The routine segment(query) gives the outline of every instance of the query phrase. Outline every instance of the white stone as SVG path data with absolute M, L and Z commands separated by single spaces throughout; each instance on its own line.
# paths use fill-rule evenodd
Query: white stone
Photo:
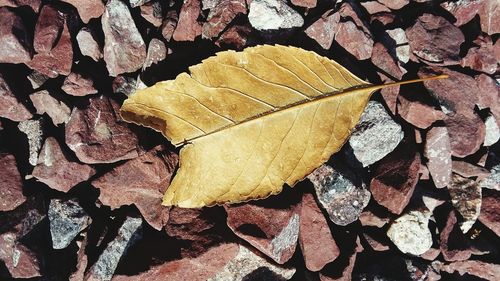
M 287 29 L 297 27 L 301 27 L 304 23 L 304 21 L 300 14 L 287 5 L 285 1 L 277 0 L 254 0 L 250 3 L 248 18 L 251 25 L 258 30 L 270 30 Z
M 387 235 L 392 242 L 396 245 L 401 252 L 418 256 L 424 253 L 431 248 L 433 242 L 432 239 L 432 235 L 428 227 L 429 218 L 431 213 L 428 211 L 410 211 L 410 212 L 401 216 L 392 223 L 387 232 Z
M 410 55 L 410 47 L 405 33 L 403 29 L 399 28 L 395 28 L 397 29 L 388 30 L 386 31 L 391 38 L 395 41 L 396 55 L 399 61 L 403 63 L 407 63 L 409 61 Z
M 500 130 L 497 123 L 495 118 L 491 115 L 490 115 L 486 118 L 485 123 L 486 131 L 484 143 L 484 146 L 490 146 L 496 143 L 500 138 Z

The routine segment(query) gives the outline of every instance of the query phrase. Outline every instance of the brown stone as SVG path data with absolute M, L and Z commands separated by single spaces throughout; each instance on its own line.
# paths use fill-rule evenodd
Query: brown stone
M 440 231 L 440 239 L 439 241 L 440 249 L 443 255 L 443 258 L 447 261 L 456 261 L 465 260 L 469 259 L 472 254 L 469 243 L 458 226 L 458 220 L 455 211 L 450 211 L 448 216 L 446 222 L 445 226 Z
M 389 51 L 382 43 L 378 42 L 373 45 L 373 48 L 371 56 L 371 60 L 375 66 L 379 68 L 387 74 L 400 81 L 402 77 L 407 71 L 399 65 L 395 58 L 393 58 L 389 53 Z
M 59 75 L 68 75 L 71 71 L 73 56 L 73 50 L 69 31 L 66 20 L 67 15 L 63 14 L 50 4 L 42 7 L 35 29 L 34 42 L 34 48 L 37 54 L 33 58 L 27 65 L 31 68 L 51 78 L 55 78 Z
M 149 22 L 154 26 L 159 28 L 162 24 L 163 20 L 163 12 L 162 7 L 160 1 L 153 1 L 151 2 L 150 2 L 140 6 L 141 16 Z
M 210 11 L 207 18 L 207 22 L 204 23 L 202 29 L 202 37 L 210 39 L 218 36 L 235 17 L 240 14 L 246 14 L 247 10 L 245 0 L 220 0 L 214 8 L 210 9 Z
M 376 0 L 379 2 L 383 4 L 389 8 L 395 10 L 401 9 L 402 8 L 410 2 L 409 0 Z
M 467 23 L 475 17 L 482 5 L 483 0 L 467 0 L 465 1 L 448 1 L 441 4 L 441 8 L 442 7 L 449 12 L 456 18 L 456 22 L 454 22 L 454 25 L 461 26 Z
M 26 201 L 26 197 L 23 194 L 23 184 L 22 179 L 17 167 L 16 161 L 13 155 L 1 153 L 0 156 L 0 211 L 9 211 L 14 209 Z
M 440 249 L 435 248 L 431 248 L 424 253 L 419 256 L 422 258 L 431 261 L 435 260 L 439 255 L 441 253 L 440 250 Z
M 4 263 L 12 278 L 31 278 L 41 276 L 40 266 L 41 266 L 40 262 L 35 253 L 22 244 L 18 243 L 16 233 L 12 232 L 6 232 L 1 234 L 0 235 L 0 260 Z
M 365 250 L 361 244 L 359 236 L 356 236 L 356 244 L 354 249 L 349 249 L 349 253 L 343 253 L 344 258 L 346 255 L 347 257 L 346 265 L 341 268 L 336 267 L 331 269 L 324 270 L 320 272 L 319 277 L 321 281 L 348 281 L 352 280 L 352 275 L 354 268 L 357 256 L 357 254 Z
M 78 33 L 76 37 L 80 51 L 82 55 L 90 57 L 95 61 L 99 61 L 103 57 L 102 48 L 101 44 L 98 43 L 97 38 L 93 31 L 87 27 L 83 27 Z
M 7 83 L 4 79 L 3 75 L 0 72 L 0 117 L 6 118 L 17 122 L 24 121 L 30 119 L 33 115 L 29 111 L 16 97 Z
M 42 114 L 47 113 L 52 120 L 55 126 L 65 123 L 69 118 L 71 110 L 63 101 L 59 101 L 49 94 L 48 90 L 41 90 L 30 95 L 30 98 L 33 104 L 37 111 L 37 114 Z
M 174 170 L 177 164 L 178 156 L 174 153 L 167 151 L 163 146 L 157 146 L 141 156 L 131 160 L 115 168 L 92 182 L 92 185 L 96 187 L 100 190 L 99 200 L 105 205 L 109 206 L 113 209 L 126 205 L 134 204 L 139 210 L 147 222 L 154 228 L 158 230 L 162 229 L 168 219 L 168 208 L 161 205 L 163 195 L 169 184 Z
M 409 202 L 419 178 L 420 161 L 420 157 L 413 143 L 408 141 L 402 143 L 391 153 L 380 161 L 374 170 L 370 186 L 370 190 L 374 199 L 380 204 L 393 213 L 397 214 L 401 214 L 406 206 Z
M 57 140 L 52 137 L 48 137 L 45 141 L 40 153 L 37 164 L 31 174 L 38 180 L 44 183 L 53 189 L 63 192 L 67 192 L 74 186 L 89 179 L 89 178 L 95 174 L 95 169 L 88 165 L 81 164 L 76 161 L 70 156 L 67 153 L 63 152 Z
M 392 86 L 394 87 L 389 87 L 383 88 L 380 92 L 385 103 L 390 112 L 394 115 L 396 115 L 397 111 L 397 102 L 400 91 L 400 86 Z M 390 83 L 395 82 L 394 80 L 388 77 L 382 73 L 381 72 L 377 72 L 378 75 L 382 81 L 382 83 Z
M 147 52 L 147 56 L 144 64 L 143 69 L 145 69 L 151 66 L 151 65 L 156 64 L 162 61 L 166 58 L 167 54 L 167 49 L 165 45 L 161 40 L 154 38 L 150 41 Z
M 445 127 L 432 127 L 427 133 L 424 154 L 428 160 L 427 167 L 434 183 L 437 188 L 442 188 L 447 186 L 451 180 L 452 163 L 451 156 L 451 146 L 447 128 Z
M 171 39 L 173 35 L 176 28 L 179 17 L 176 10 L 169 10 L 166 14 L 162 24 L 161 31 L 164 38 L 169 42 Z
M 307 269 L 314 271 L 319 271 L 327 264 L 335 260 L 340 255 L 340 250 L 334 240 L 327 221 L 315 200 L 313 195 L 309 193 L 305 193 L 302 198 L 300 217 L 299 242 Z
M 481 118 L 475 113 L 465 115 L 457 113 L 458 114 L 448 115 L 444 120 L 449 133 L 452 155 L 458 157 L 464 157 L 472 154 L 478 151 L 485 139 L 486 129 L 485 125 Z
M 490 108 L 490 110 L 497 120 L 497 124 L 500 124 L 500 87 L 493 78 L 485 74 L 481 74 L 475 78 L 479 89 L 478 96 L 477 104 L 481 109 L 486 108 Z
M 110 76 L 116 77 L 118 74 L 133 72 L 137 70 L 143 66 L 146 56 L 146 46 L 136 26 L 128 8 L 121 0 L 109 0 L 106 5 L 106 9 L 101 19 L 105 40 L 103 55 Z
M 84 96 L 98 93 L 97 89 L 93 86 L 94 82 L 91 78 L 86 76 L 79 73 L 72 72 L 68 77 L 66 77 L 62 86 L 61 89 L 68 94 L 74 96 Z
M 500 5 L 499 1 L 482 0 L 482 5 L 478 12 L 480 19 L 481 27 L 482 31 L 488 34 L 488 35 L 492 35 L 500 32 Z
M 84 23 L 88 23 L 90 19 L 100 17 L 103 13 L 105 9 L 105 7 L 102 1 L 100 0 L 61 0 L 74 6 L 77 10 L 80 16 L 80 17 Z
M 480 166 L 475 165 L 464 161 L 458 160 L 453 160 L 452 163 L 452 168 L 453 172 L 467 178 L 473 177 L 477 177 L 478 181 L 490 175 L 490 172 L 486 169 Z
M 317 3 L 317 0 L 291 0 L 291 3 L 296 6 L 308 8 L 312 8 L 316 7 Z
M 367 11 L 370 15 L 372 15 L 380 13 L 391 12 L 391 10 L 384 5 L 376 1 L 370 1 L 368 2 L 362 2 L 360 3 Z
M 482 192 L 480 185 L 476 181 L 462 177 L 456 174 L 452 174 L 452 179 L 447 188 L 451 198 L 451 202 L 463 219 L 459 224 L 460 228 L 463 233 L 467 233 L 476 221 L 479 216 L 481 208 L 481 202 Z
M 4 6 L 11 7 L 17 7 L 28 6 L 36 13 L 38 13 L 42 0 L 0 0 L 0 7 Z
M 493 44 L 491 38 L 487 36 L 479 36 L 474 42 L 479 46 L 473 47 L 468 50 L 467 54 L 461 61 L 461 66 L 470 68 L 474 70 L 490 74 L 493 74 L 497 71 L 498 59 L 495 57 Z
M 198 23 L 197 19 L 201 11 L 200 2 L 199 0 L 188 0 L 183 3 L 179 16 L 179 19 L 177 25 L 173 34 L 173 39 L 176 41 L 192 41 L 202 33 L 202 24 Z
M 345 49 L 355 57 L 359 60 L 369 59 L 371 56 L 374 42 L 370 34 L 367 33 L 361 29 L 358 28 L 354 22 L 350 21 L 340 22 L 339 24 L 340 26 L 336 35 L 335 40 Z
M 460 30 L 445 19 L 441 17 L 430 14 L 424 14 L 418 18 L 415 24 L 406 30 L 406 33 L 412 53 L 420 60 L 427 64 L 442 65 L 452 65 L 459 64 L 459 59 L 460 45 L 465 41 L 464 36 Z
M 31 42 L 28 38 L 28 33 L 21 18 L 8 8 L 0 8 L 0 47 L 0 63 L 11 63 L 15 64 L 22 63 L 26 63 L 30 61 L 32 57 Z M 2 0 L 0 0 L 0 6 L 2 6 Z
M 119 110 L 119 105 L 114 101 L 103 96 L 91 98 L 87 107 L 81 109 L 77 107 L 73 110 L 69 120 L 66 125 L 65 130 L 66 144 L 73 150 L 80 161 L 90 164 L 101 163 L 111 163 L 134 158 L 138 156 L 138 140 L 136 135 L 131 131 L 126 123 L 122 121 L 118 114 Z
M 334 14 L 333 10 L 328 10 L 317 20 L 306 29 L 305 32 L 308 36 L 316 41 L 322 48 L 326 50 L 330 49 L 334 39 L 337 32 L 340 27 L 339 23 L 340 19 L 340 15 L 338 12 Z
M 376 215 L 372 212 L 368 210 L 364 210 L 361 214 L 359 218 L 360 221 L 363 226 L 373 226 L 378 228 L 382 228 L 385 225 L 390 221 L 388 217 L 380 217 Z
M 366 233 L 363 233 L 363 237 L 364 237 L 366 241 L 374 251 L 386 251 L 390 249 L 389 244 L 387 241 L 383 241 L 380 237 L 376 237 Z
M 252 33 L 252 28 L 248 25 L 233 25 L 223 32 L 219 38 L 215 43 L 216 45 L 221 46 L 230 46 L 239 50 L 243 49 L 246 45 L 248 36 Z
M 240 205 L 225 206 L 228 215 L 227 220 L 227 224 L 234 233 L 280 264 L 284 263 L 290 259 L 294 253 L 299 234 L 300 219 L 298 207 L 293 206 L 286 208 L 270 208 L 252 203 L 248 203 Z M 276 201 L 275 197 L 267 198 L 267 203 L 271 201 Z M 272 206 L 273 204 L 266 205 Z
M 457 272 L 462 276 L 465 274 L 476 276 L 485 280 L 493 280 L 497 279 L 500 274 L 500 265 L 496 264 L 473 260 L 467 261 L 461 261 L 453 262 L 449 264 L 446 264 L 441 267 L 441 270 L 447 272 L 451 274 Z
M 415 100 L 408 100 L 405 96 L 400 94 L 398 97 L 398 114 L 405 120 L 416 127 L 421 129 L 425 129 L 431 126 L 435 122 L 439 120 L 443 120 L 446 116 L 441 110 L 437 109 L 423 101 Z
M 480 212 L 479 220 L 490 229 L 498 236 L 500 236 L 500 192 L 492 190 L 490 191 L 485 191 L 482 197 L 481 214 Z

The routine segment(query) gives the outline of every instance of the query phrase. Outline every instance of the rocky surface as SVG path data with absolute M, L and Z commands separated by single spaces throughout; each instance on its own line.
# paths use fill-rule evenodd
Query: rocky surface
M 9 211 L 14 209 L 23 203 L 26 199 L 23 193 L 23 185 L 21 177 L 17 167 L 16 160 L 13 155 L 1 153 L 0 156 L 0 196 L 0 211 Z
M 36 166 L 38 158 L 38 154 L 42 146 L 43 138 L 43 124 L 42 119 L 37 119 L 33 120 L 29 120 L 23 121 L 18 124 L 18 130 L 25 134 L 27 139 L 28 145 L 29 157 L 28 161 L 32 166 Z
M 0 117 L 6 118 L 17 122 L 21 121 L 25 121 L 31 118 L 33 116 L 23 103 L 21 103 L 13 92 L 1 73 L 0 74 Z
M 248 19 L 253 28 L 262 31 L 286 29 L 301 27 L 304 23 L 302 16 L 289 6 L 285 1 L 277 0 L 252 0 L 249 6 Z
M 424 154 L 428 161 L 427 166 L 430 174 L 434 183 L 437 188 L 442 188 L 447 186 L 451 180 L 452 167 L 451 150 L 451 146 L 449 136 L 446 127 L 434 127 L 427 132 Z
M 20 17 L 14 12 L 6 8 L 0 8 L 0 34 L 2 35 L 0 38 L 0 45 L 4 46 L 0 50 L 0 63 L 11 63 L 15 64 L 22 63 L 26 63 L 30 61 L 32 57 L 31 44 L 23 22 L 21 17 Z
M 100 17 L 103 13 L 105 9 L 105 7 L 102 1 L 100 0 L 61 0 L 70 4 L 76 8 L 81 19 L 84 23 L 88 23 L 90 19 Z
M 192 41 L 202 33 L 202 26 L 197 20 L 199 15 L 201 11 L 200 2 L 195 0 L 189 0 L 184 2 L 183 2 L 181 10 L 179 14 L 177 23 L 175 29 L 173 33 L 172 38 L 177 41 Z
M 61 88 L 65 92 L 70 95 L 75 96 L 84 96 L 98 93 L 97 89 L 94 87 L 94 83 L 91 78 L 81 74 L 73 72 L 66 77 Z
M 90 57 L 95 61 L 99 60 L 103 57 L 102 48 L 98 42 L 94 31 L 88 28 L 84 27 L 78 33 L 76 37 L 80 51 L 82 55 Z
M 86 228 L 91 222 L 90 218 L 81 206 L 74 200 L 66 200 L 54 199 L 50 201 L 48 212 L 48 216 L 50 224 L 50 229 L 52 240 L 52 247 L 55 249 L 65 249 L 73 240 L 77 236 L 79 232 Z
M 396 245 L 401 252 L 413 255 L 421 255 L 430 249 L 433 242 L 431 233 L 428 226 L 430 214 L 428 211 L 410 211 L 410 212 L 399 217 L 392 223 L 387 232 L 387 235 L 392 242 Z
M 43 90 L 34 93 L 29 96 L 33 104 L 37 111 L 36 114 L 42 114 L 46 113 L 52 120 L 55 126 L 56 125 L 62 124 L 68 121 L 71 111 L 69 107 L 63 102 L 58 100 L 52 96 L 50 94 L 47 90 Z
M 447 188 L 451 198 L 451 202 L 455 208 L 462 217 L 463 221 L 459 223 L 461 229 L 463 233 L 467 233 L 476 221 L 479 216 L 481 208 L 481 204 L 482 190 L 478 183 L 473 180 L 467 179 L 455 174 L 454 174 L 450 183 Z

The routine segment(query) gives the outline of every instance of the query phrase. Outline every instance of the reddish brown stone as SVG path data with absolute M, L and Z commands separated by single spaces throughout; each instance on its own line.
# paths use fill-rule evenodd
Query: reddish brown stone
M 381 228 L 390 221 L 388 217 L 384 217 L 382 218 L 376 215 L 372 212 L 368 210 L 364 210 L 361 214 L 359 218 L 360 221 L 363 226 L 373 226 L 379 228 Z
M 106 9 L 101 19 L 102 26 L 105 38 L 105 42 L 103 56 L 110 76 L 116 77 L 118 74 L 133 72 L 137 70 L 143 66 L 146 56 L 146 46 L 136 26 L 128 8 L 121 0 L 109 0 L 106 5 Z
M 467 261 L 459 261 L 444 265 L 440 269 L 451 274 L 457 272 L 462 276 L 465 274 L 476 276 L 485 280 L 496 280 L 500 274 L 500 265 L 496 264 L 473 260 Z
M 500 5 L 499 1 L 482 0 L 482 5 L 478 12 L 480 19 L 481 27 L 482 31 L 488 34 L 488 35 L 492 35 L 500 32 Z
M 296 6 L 308 8 L 312 8 L 316 7 L 317 3 L 317 0 L 291 0 L 291 3 Z
M 309 37 L 313 39 L 324 49 L 328 50 L 331 46 L 340 26 L 339 23 L 340 19 L 340 15 L 338 12 L 334 14 L 333 10 L 328 10 L 316 21 L 307 28 L 305 32 Z
M 362 2 L 360 3 L 367 11 L 370 15 L 372 15 L 380 13 L 391 12 L 391 10 L 384 5 L 376 1 L 370 1 L 368 2 Z
M 397 106 L 397 102 L 400 91 L 400 86 L 394 86 L 390 87 L 382 88 L 380 92 L 384 100 L 387 107 L 393 115 L 396 115 Z M 376 72 L 381 79 L 383 84 L 384 83 L 390 83 L 395 82 L 395 81 L 380 72 Z
M 138 140 L 136 135 L 131 131 L 126 123 L 122 121 L 118 114 L 119 110 L 119 105 L 114 101 L 103 96 L 91 98 L 87 107 L 82 109 L 75 108 L 72 113 L 69 120 L 66 125 L 65 130 L 66 144 L 73 150 L 80 161 L 90 164 L 101 163 L 111 163 L 134 158 L 138 156 Z
M 176 10 L 169 10 L 166 14 L 162 24 L 161 31 L 164 38 L 169 42 L 171 39 L 173 35 L 176 28 L 179 17 Z
M 167 54 L 167 49 L 165 45 L 161 40 L 154 38 L 150 41 L 147 52 L 147 56 L 144 64 L 143 69 L 145 69 L 151 66 L 151 65 L 156 64 L 162 61 L 166 58 Z
M 200 2 L 199 0 L 188 0 L 183 3 L 179 16 L 179 19 L 177 25 L 173 34 L 173 39 L 177 41 L 192 41 L 202 33 L 202 24 L 198 23 L 197 19 L 201 11 Z
M 469 247 L 470 246 L 462 232 L 458 226 L 458 222 L 457 217 L 454 211 L 450 211 L 445 224 L 444 228 L 440 230 L 440 242 L 439 240 L 440 249 L 443 255 L 443 258 L 447 261 L 456 261 L 465 260 L 469 259 L 472 254 L 472 252 Z
M 95 169 L 87 165 L 81 164 L 73 160 L 70 156 L 63 152 L 57 140 L 53 137 L 49 137 L 45 141 L 40 153 L 37 164 L 31 174 L 38 180 L 44 183 L 53 189 L 63 192 L 67 192 L 74 186 L 88 179 L 95 174 Z
M 97 41 L 96 36 L 93 31 L 87 27 L 83 27 L 78 33 L 76 37 L 80 51 L 82 55 L 91 57 L 95 61 L 100 60 L 103 56 L 102 50 L 102 46 Z
M 0 8 L 0 47 L 0 63 L 12 63 L 16 64 L 21 63 L 26 63 L 30 61 L 32 56 L 31 47 L 31 43 L 28 37 L 28 33 L 21 18 L 9 9 L 5 8 Z M 3 2 L 0 0 L 0 7 Z
M 497 120 L 497 124 L 500 124 L 500 87 L 493 78 L 489 77 L 490 76 L 483 74 L 478 75 L 480 76 L 476 76 L 476 79 L 479 90 L 477 103 L 481 109 L 486 108 L 490 108 L 490 110 L 493 114 Z
M 409 202 L 419 178 L 420 161 L 420 157 L 413 143 L 403 142 L 398 148 L 380 161 L 374 171 L 370 186 L 370 189 L 373 197 L 378 203 L 386 208 L 393 213 L 397 214 L 401 214 L 406 206 Z
M 383 240 L 379 238 L 381 237 L 375 237 L 366 233 L 363 233 L 363 236 L 370 246 L 374 251 L 386 251 L 390 249 L 389 244 L 387 241 L 381 241 Z
M 38 13 L 42 0 L 0 0 L 0 7 L 4 6 L 11 7 L 17 7 L 28 6 L 36 13 Z
M 210 9 L 210 11 L 207 18 L 207 22 L 203 24 L 202 33 L 203 38 L 209 38 L 217 37 L 236 16 L 240 14 L 246 14 L 247 10 L 245 0 L 220 0 L 214 8 Z
M 68 94 L 74 96 L 84 96 L 98 93 L 97 89 L 93 85 L 94 83 L 92 79 L 83 75 L 79 73 L 72 72 L 65 80 L 61 88 L 64 91 Z
M 243 49 L 246 45 L 248 37 L 253 29 L 248 25 L 233 25 L 221 34 L 220 38 L 214 43 L 219 46 L 223 46 L 227 45 L 233 47 L 237 49 Z
M 445 127 L 433 127 L 427 132 L 424 155 L 428 160 L 427 166 L 436 187 L 441 188 L 447 186 L 451 179 L 452 164 L 451 157 L 451 146 L 447 128 Z
M 455 160 L 453 161 L 452 162 L 452 168 L 453 172 L 458 174 L 464 177 L 470 178 L 471 177 L 477 177 L 478 181 L 490 175 L 490 172 L 486 169 L 480 166 L 475 165 L 464 161 L 459 160 Z
M 335 40 L 345 49 L 359 60 L 363 60 L 368 59 L 371 57 L 373 46 L 373 40 L 371 35 L 360 29 L 351 21 L 344 22 L 339 23 L 340 26 L 336 35 Z
M 302 251 L 307 269 L 314 271 L 319 271 L 327 264 L 336 259 L 340 255 L 340 250 L 334 240 L 327 221 L 316 202 L 313 195 L 309 193 L 305 193 L 302 198 L 300 217 L 299 243 Z
M 484 72 L 490 74 L 494 74 L 497 70 L 498 59 L 495 57 L 493 44 L 491 38 L 487 36 L 479 36 L 474 42 L 479 46 L 470 48 L 466 56 L 462 58 L 461 65 L 464 67 L 468 67 L 474 70 Z
M 178 158 L 177 154 L 167 151 L 163 146 L 158 146 L 139 157 L 131 160 L 115 168 L 91 183 L 100 190 L 99 200 L 105 205 L 109 206 L 113 209 L 126 205 L 134 204 L 139 210 L 147 222 L 154 228 L 158 230 L 162 229 L 168 219 L 168 208 L 161 205 L 162 197 L 170 182 L 174 170 L 177 164 Z
M 441 4 L 441 8 L 442 7 L 452 14 L 456 19 L 455 26 L 461 26 L 473 19 L 478 12 L 482 5 L 483 0 L 467 0 L 465 1 L 448 1 Z
M 472 154 L 478 151 L 484 141 L 486 130 L 485 125 L 480 117 L 475 113 L 466 115 L 457 113 L 458 114 L 448 115 L 444 120 L 449 132 L 452 155 L 458 157 L 464 157 Z
M 329 269 L 321 271 L 319 276 L 321 281 L 348 281 L 352 280 L 352 273 L 356 262 L 357 254 L 363 251 L 364 249 L 360 242 L 360 238 L 356 236 L 356 244 L 355 248 L 351 250 L 348 254 L 343 253 L 344 256 L 348 256 L 347 265 L 341 269 L 340 273 L 337 267 L 336 270 Z
M 420 255 L 421 258 L 431 261 L 435 260 L 439 255 L 441 253 L 440 250 L 440 249 L 435 248 L 431 248 L 423 254 Z
M 90 19 L 100 17 L 103 13 L 105 9 L 105 7 L 102 1 L 100 0 L 61 0 L 74 6 L 77 10 L 80 16 L 80 17 L 84 23 L 88 23 Z
M 52 120 L 55 126 L 66 122 L 69 118 L 71 110 L 64 102 L 58 100 L 51 96 L 47 90 L 43 90 L 34 93 L 29 96 L 33 104 L 36 109 L 38 114 L 42 114 L 47 113 Z
M 398 100 L 399 105 L 398 108 L 398 114 L 404 119 L 416 127 L 421 129 L 425 129 L 432 125 L 435 121 L 442 120 L 447 116 L 440 110 L 436 109 L 432 106 L 421 101 L 411 101 L 404 97 L 404 95 L 399 95 Z
M 376 0 L 379 2 L 383 4 L 389 8 L 395 10 L 401 9 L 402 8 L 410 2 L 409 0 Z
M 4 79 L 2 74 L 0 72 L 0 117 L 6 118 L 16 122 L 28 120 L 28 119 L 32 118 L 32 114 L 29 111 L 16 97 L 12 92 L 10 87 Z
M 430 14 L 424 14 L 418 18 L 415 24 L 411 27 L 406 29 L 406 33 L 412 53 L 420 60 L 428 64 L 441 65 L 454 65 L 459 63 L 459 59 L 460 45 L 465 41 L 464 36 L 460 30 L 445 19 L 441 17 Z
M 248 203 L 236 206 L 226 206 L 226 210 L 228 215 L 227 224 L 234 233 L 280 264 L 284 263 L 290 259 L 294 253 L 299 233 L 300 218 L 298 210 L 295 206 L 287 208 L 268 208 L 261 205 L 251 203 Z M 277 197 L 269 198 L 267 202 L 270 202 Z
M 0 211 L 9 211 L 14 209 L 26 201 L 26 197 L 23 194 L 23 184 L 21 176 L 17 168 L 16 160 L 13 155 L 9 154 L 5 154 L 1 153 L 0 156 Z
M 382 43 L 378 42 L 373 45 L 373 48 L 371 56 L 372 63 L 386 73 L 383 74 L 388 74 L 396 79 L 401 80 L 402 76 L 406 73 L 406 70 L 398 65 L 398 63 L 389 53 L 389 51 Z
M 160 27 L 162 25 L 163 19 L 163 12 L 161 4 L 159 1 L 153 1 L 140 6 L 141 14 L 142 17 L 152 24 L 152 25 L 156 27 Z
M 41 276 L 40 267 L 40 262 L 35 253 L 28 248 L 17 241 L 18 238 L 15 232 L 8 232 L 0 234 L 0 260 L 4 263 L 10 274 L 14 278 L 31 278 Z
M 479 218 L 480 221 L 490 229 L 498 236 L 500 236 L 500 192 L 492 190 L 490 191 L 484 192 L 482 199 L 481 212 Z

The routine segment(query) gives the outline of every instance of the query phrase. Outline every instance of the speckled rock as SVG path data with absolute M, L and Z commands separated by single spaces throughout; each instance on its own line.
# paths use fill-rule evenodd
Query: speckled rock
M 183 2 L 176 27 L 172 37 L 176 41 L 194 41 L 202 32 L 202 26 L 197 20 L 199 15 L 201 11 L 200 2 L 199 0 L 188 0 Z
M 448 264 L 443 265 L 440 269 L 451 274 L 457 272 L 462 276 L 467 275 L 465 276 L 473 275 L 485 280 L 494 280 L 500 276 L 500 267 L 498 264 L 488 263 L 480 261 L 474 260 L 470 260 L 468 261 L 459 261 Z
M 13 155 L 10 154 L 0 153 L 0 211 L 9 211 L 14 209 L 26 201 L 26 198 L 23 194 L 23 184 L 22 179 L 17 167 L 16 160 Z
M 79 97 L 98 93 L 97 89 L 92 85 L 94 84 L 93 80 L 85 75 L 78 73 L 73 72 L 68 76 L 66 77 L 61 88 L 65 92 L 70 95 Z
M 51 95 L 47 90 L 41 90 L 30 95 L 30 98 L 33 104 L 37 111 L 37 114 L 42 114 L 46 113 L 50 117 L 55 126 L 65 123 L 68 119 L 71 111 L 69 107 L 63 102 L 58 100 Z
M 3 48 L 0 48 L 0 63 L 11 63 L 15 64 L 22 63 L 26 63 L 30 61 L 32 56 L 31 45 L 25 26 L 20 16 L 19 16 L 14 12 L 6 8 L 0 8 L 0 44 Z
M 314 185 L 319 202 L 329 215 L 331 221 L 339 225 L 347 225 L 357 220 L 362 211 L 367 205 L 370 199 L 370 193 L 366 188 L 364 183 L 353 172 L 343 165 L 337 163 L 332 166 L 325 165 L 321 166 L 307 177 Z
M 33 89 L 35 90 L 41 87 L 49 78 L 49 77 L 35 70 L 33 70 L 27 77 L 27 78 L 31 84 Z
M 449 12 L 456 18 L 456 22 L 454 22 L 454 25 L 461 26 L 465 24 L 474 18 L 483 4 L 483 0 L 460 0 L 456 1 L 447 1 L 440 4 L 443 8 Z
M 248 19 L 252 27 L 260 31 L 272 30 L 287 29 L 301 27 L 304 23 L 302 16 L 294 10 L 283 0 L 252 0 L 249 7 Z
M 153 1 L 146 4 L 140 6 L 141 16 L 149 22 L 154 26 L 159 28 L 162 24 L 163 20 L 163 9 L 160 1 Z
M 149 3 L 149 2 L 153 0 L 128 0 L 130 4 L 131 7 L 133 8 L 138 7 L 145 4 Z
M 491 146 L 498 142 L 500 138 L 500 130 L 496 120 L 494 116 L 490 115 L 489 114 L 484 123 L 485 125 L 485 134 L 483 146 Z
M 500 191 L 500 163 L 496 162 L 492 166 L 490 170 L 490 175 L 481 180 L 479 183 L 482 188 L 492 189 L 495 190 Z M 494 159 L 495 157 L 494 153 L 490 153 L 490 158 L 492 155 Z
M 102 46 L 99 44 L 93 31 L 87 27 L 83 27 L 78 33 L 76 37 L 80 51 L 82 55 L 87 56 L 91 58 L 95 61 L 99 61 L 103 56 L 102 50 Z
M 18 129 L 22 132 L 27 136 L 29 152 L 29 162 L 32 166 L 36 166 L 38 158 L 38 154 L 41 148 L 43 139 L 43 135 L 42 118 L 37 120 L 29 120 L 23 121 L 18 124 Z
M 467 233 L 476 221 L 479 216 L 481 209 L 482 188 L 473 180 L 465 178 L 453 173 L 452 179 L 447 188 L 451 198 L 451 202 L 463 219 L 459 224 L 460 228 L 463 233 Z
M 0 72 L 0 117 L 6 118 L 16 122 L 29 120 L 33 116 L 29 111 L 17 98 L 5 80 L 2 74 Z
M 364 210 L 359 217 L 360 223 L 364 226 L 373 226 L 378 228 L 382 228 L 385 225 L 390 221 L 388 217 L 381 217 L 368 210 Z
M 456 261 L 465 260 L 469 259 L 472 254 L 468 238 L 465 237 L 461 231 L 458 226 L 458 219 L 456 214 L 454 210 L 449 212 L 449 213 L 444 226 L 439 232 L 440 238 L 439 243 L 441 252 L 445 261 Z
M 330 49 L 334 39 L 335 35 L 338 31 L 339 27 L 340 15 L 338 12 L 333 12 L 333 10 L 327 10 L 321 17 L 308 27 L 305 31 L 306 35 L 315 40 L 322 48 L 326 50 Z
M 233 25 L 223 32 L 219 38 L 215 43 L 218 46 L 230 46 L 235 49 L 240 50 L 244 48 L 247 44 L 248 38 L 252 31 L 252 27 L 248 24 L 243 25 Z
M 417 255 L 421 255 L 431 248 L 433 242 L 431 233 L 428 226 L 429 220 L 431 213 L 428 211 L 410 211 L 410 212 L 399 217 L 392 223 L 387 232 L 387 235 L 392 242 L 397 246 L 400 251 L 406 254 Z
M 428 161 L 427 166 L 434 183 L 437 188 L 442 188 L 447 186 L 451 180 L 452 166 L 450 141 L 446 127 L 432 127 L 427 133 L 424 154 Z
M 481 30 L 489 35 L 500 33 L 500 4 L 498 1 L 494 1 L 482 0 L 483 3 L 481 7 L 478 12 L 480 18 Z
M 214 8 L 210 9 L 210 11 L 207 17 L 207 22 L 203 24 L 202 33 L 203 38 L 211 38 L 216 37 L 232 22 L 234 18 L 240 14 L 247 14 L 247 9 L 246 4 L 244 0 L 220 0 Z
M 41 262 L 35 253 L 27 247 L 17 241 L 18 238 L 15 232 L 7 232 L 0 234 L 0 259 L 5 265 L 12 278 L 34 278 L 42 275 L 41 270 Z
M 486 168 L 476 165 L 463 161 L 459 160 L 455 160 L 453 161 L 452 162 L 452 171 L 457 174 L 461 175 L 461 176 L 466 178 L 477 177 L 477 180 L 481 180 L 489 176 L 491 174 L 490 173 Z
M 105 7 L 102 1 L 100 0 L 61 0 L 74 6 L 77 10 L 80 17 L 84 23 L 88 23 L 90 19 L 95 18 L 99 18 L 103 13 L 105 9 Z
M 170 10 L 168 11 L 167 11 L 162 24 L 161 29 L 162 36 L 169 42 L 171 39 L 173 35 L 177 25 L 178 19 L 179 21 L 179 16 L 176 10 Z
M 351 158 L 353 157 L 365 167 L 370 165 L 378 161 L 394 150 L 403 138 L 404 134 L 400 125 L 394 122 L 383 106 L 383 105 L 375 101 L 370 101 L 364 111 L 359 121 L 349 139 L 349 144 L 353 154 L 347 156 Z
M 63 249 L 67 247 L 79 233 L 91 223 L 91 219 L 87 214 L 84 209 L 80 206 L 76 200 L 71 200 L 51 199 L 49 205 L 48 214 L 50 226 L 50 231 L 52 239 L 52 245 L 53 249 Z

